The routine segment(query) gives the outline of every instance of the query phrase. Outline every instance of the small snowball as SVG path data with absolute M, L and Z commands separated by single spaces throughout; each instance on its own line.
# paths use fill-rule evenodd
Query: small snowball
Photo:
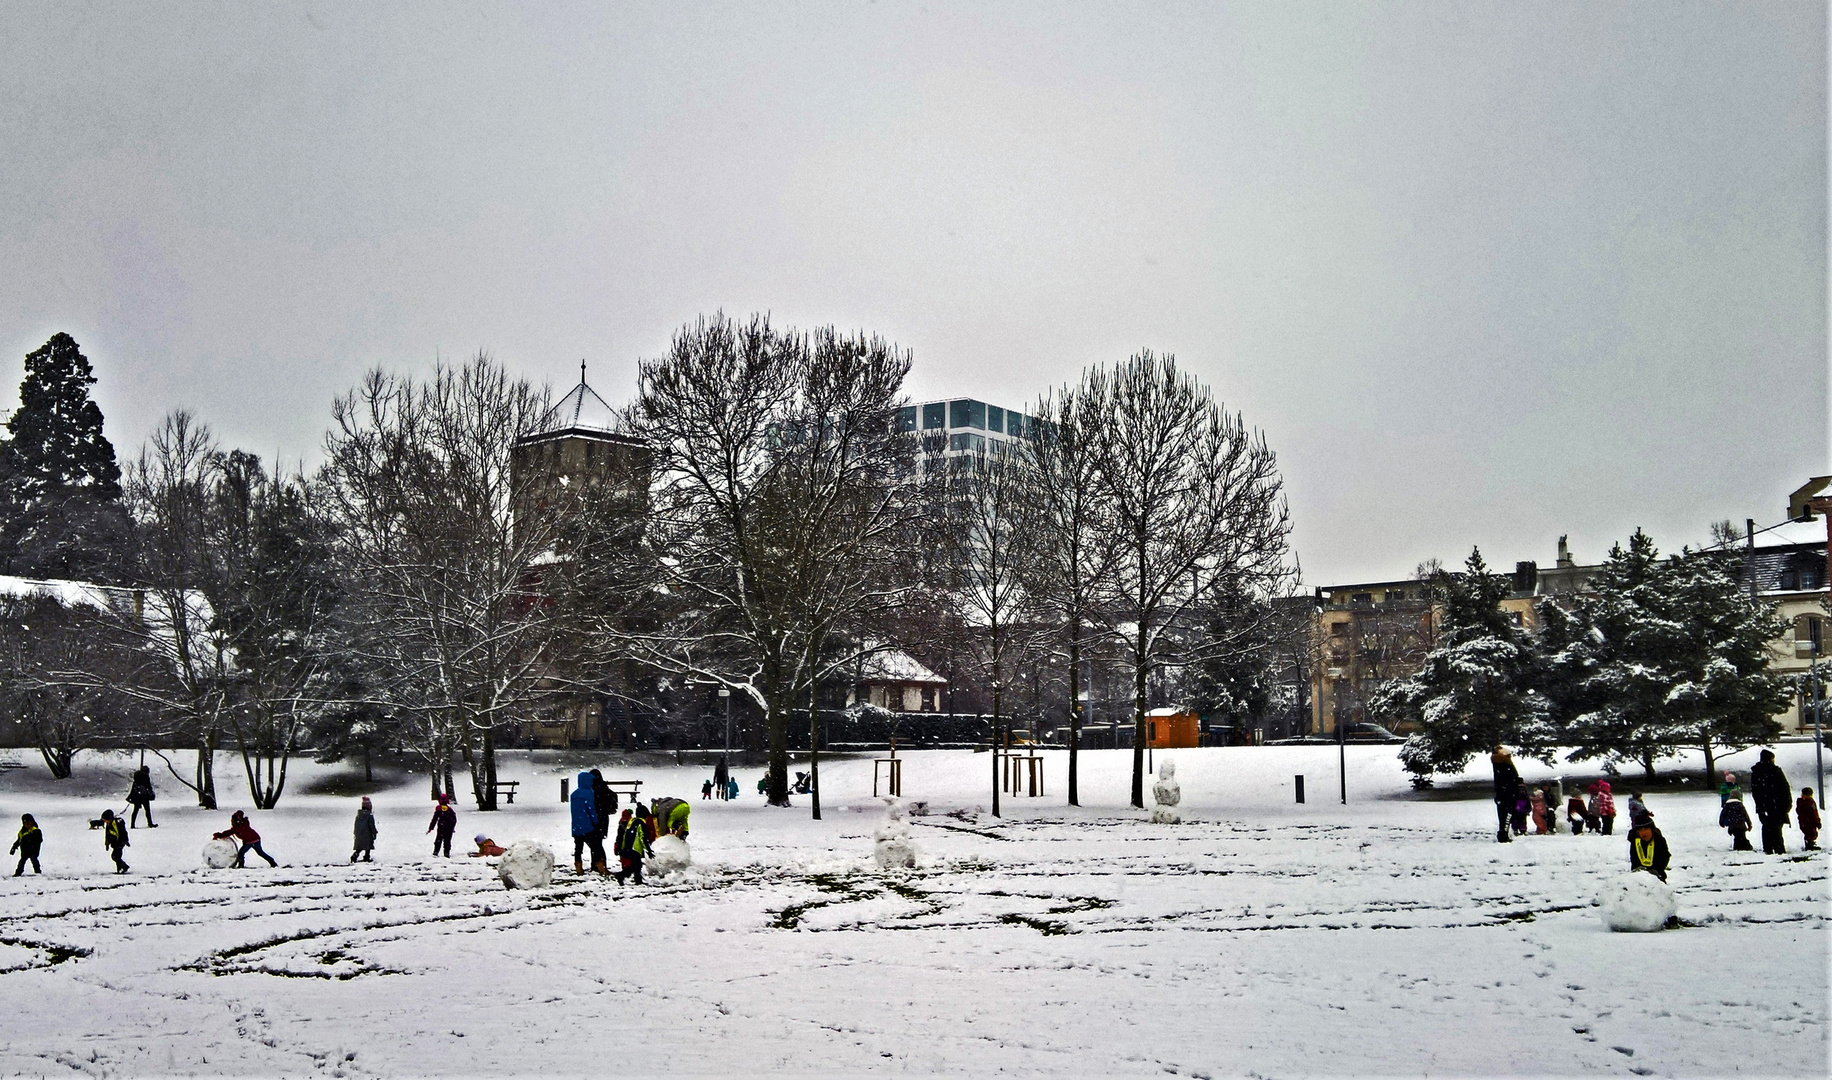
M 545 843 L 525 839 L 514 842 L 507 847 L 498 864 L 498 874 L 505 887 L 511 889 L 529 889 L 546 887 L 551 883 L 554 864 L 554 853 Z
M 1602 919 L 1609 930 L 1624 932 L 1649 932 L 1661 930 L 1677 911 L 1676 899 L 1672 888 L 1650 873 L 1628 872 L 1613 879 L 1604 889 L 1599 899 Z
M 670 834 L 658 837 L 650 847 L 649 856 L 645 863 L 646 873 L 657 876 L 664 876 L 686 870 L 691 864 L 690 849 L 686 839 Z
M 220 840 L 213 839 L 204 845 L 202 851 L 203 861 L 207 867 L 215 869 L 229 868 L 233 865 L 239 849 L 236 844 L 226 839 Z

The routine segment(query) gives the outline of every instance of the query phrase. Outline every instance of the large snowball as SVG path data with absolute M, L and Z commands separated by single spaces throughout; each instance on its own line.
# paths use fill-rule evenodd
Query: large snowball
M 690 850 L 686 840 L 678 836 L 667 834 L 656 838 L 650 848 L 649 856 L 645 864 L 646 871 L 651 875 L 664 876 L 687 869 L 691 864 Z
M 1161 804 L 1153 807 L 1151 822 L 1161 824 L 1175 824 L 1180 823 L 1180 813 L 1171 806 Z
M 532 840 L 517 840 L 507 847 L 498 864 L 498 874 L 505 887 L 512 889 L 529 889 L 546 887 L 551 883 L 554 864 L 554 854 L 546 844 Z
M 1601 916 L 1609 930 L 1627 932 L 1649 932 L 1661 930 L 1676 913 L 1678 907 L 1672 888 L 1651 874 L 1642 872 L 1628 872 L 1614 879 L 1603 891 L 1600 898 Z
M 225 839 L 214 839 L 203 845 L 202 854 L 205 865 L 210 868 L 217 869 L 227 868 L 233 865 L 239 850 L 238 844 Z

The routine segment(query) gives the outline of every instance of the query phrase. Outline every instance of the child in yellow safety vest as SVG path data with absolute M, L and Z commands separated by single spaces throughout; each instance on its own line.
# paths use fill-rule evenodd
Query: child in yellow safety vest
M 1648 814 L 1636 821 L 1629 831 L 1629 859 L 1631 870 L 1651 873 L 1664 883 L 1667 878 L 1666 872 L 1670 861 L 1670 853 L 1666 840 L 1654 824 L 1652 815 Z

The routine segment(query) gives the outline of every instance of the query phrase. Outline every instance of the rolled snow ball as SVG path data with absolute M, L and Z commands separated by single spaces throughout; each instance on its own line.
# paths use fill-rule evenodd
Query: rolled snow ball
M 1677 905 L 1672 888 L 1651 874 L 1642 872 L 1628 872 L 1614 879 L 1604 889 L 1599 899 L 1602 919 L 1609 930 L 1621 932 L 1649 932 L 1661 930 L 1676 913 Z
M 551 883 L 554 864 L 553 851 L 544 843 L 525 839 L 516 841 L 507 847 L 498 864 L 498 874 L 505 887 L 511 889 L 530 889 L 546 887 Z
M 891 836 L 878 839 L 874 845 L 874 860 L 881 869 L 912 868 L 916 863 L 916 850 L 912 841 L 904 836 Z
M 670 834 L 658 837 L 651 846 L 645 869 L 651 874 L 663 876 L 683 871 L 691 865 L 690 850 L 686 839 Z
M 202 854 L 205 865 L 210 868 L 219 869 L 232 867 L 238 852 L 238 846 L 230 841 L 213 839 L 205 844 L 202 849 Z
M 1170 806 L 1161 804 L 1154 807 L 1151 819 L 1153 823 L 1164 824 L 1175 824 L 1180 823 L 1180 816 L 1177 811 Z

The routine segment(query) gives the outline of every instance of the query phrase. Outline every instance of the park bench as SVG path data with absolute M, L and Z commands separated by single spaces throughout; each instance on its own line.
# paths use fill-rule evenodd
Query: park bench
M 520 781 L 495 781 L 490 790 L 490 795 L 493 801 L 499 796 L 508 804 L 512 805 Z
M 606 784 L 616 794 L 620 797 L 620 802 L 624 801 L 635 802 L 639 797 L 641 780 L 607 780 Z M 560 783 L 561 791 L 561 802 L 567 801 L 570 789 L 570 780 L 562 779 Z

